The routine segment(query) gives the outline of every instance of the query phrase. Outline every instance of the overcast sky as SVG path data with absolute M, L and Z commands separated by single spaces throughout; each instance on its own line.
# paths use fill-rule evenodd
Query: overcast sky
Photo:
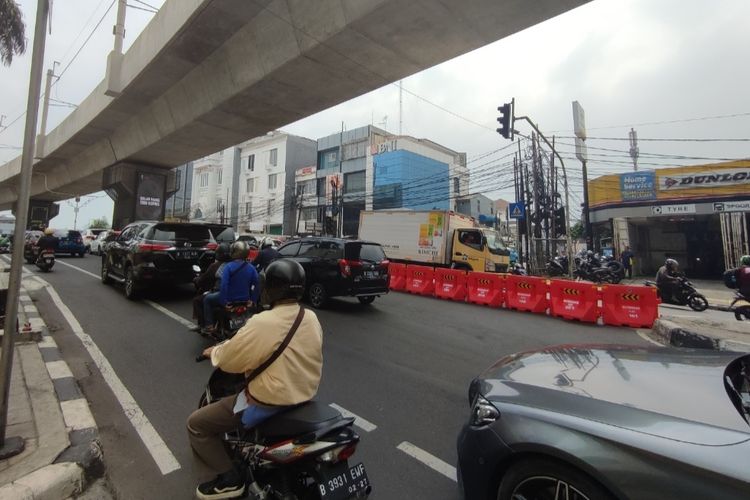
M 510 143 L 495 132 L 498 105 L 516 98 L 516 115 L 529 115 L 550 137 L 555 133 L 567 167 L 575 202 L 581 198 L 580 163 L 573 159 L 571 101 L 578 100 L 585 109 L 589 140 L 589 176 L 632 170 L 627 140 L 606 140 L 601 138 L 627 138 L 631 126 L 638 130 L 641 169 L 696 164 L 750 157 L 750 141 L 650 141 L 646 139 L 750 139 L 750 96 L 747 89 L 750 78 L 750 45 L 746 37 L 750 6 L 747 0 L 597 0 L 517 34 L 403 80 L 403 133 L 430 139 L 468 155 L 473 174 L 472 191 L 512 199 L 512 189 L 506 188 L 510 149 L 497 151 Z M 104 77 L 106 56 L 111 49 L 116 6 L 103 16 L 113 0 L 56 0 L 52 16 L 52 35 L 47 37 L 46 67 L 59 60 L 58 74 L 65 68 L 99 21 L 104 20 L 52 90 L 57 105 L 50 110 L 50 130 L 73 110 L 66 103 L 79 104 Z M 314 139 L 339 131 L 342 120 L 348 129 L 372 123 L 397 134 L 399 125 L 399 93 L 397 85 L 390 85 L 282 128 L 286 131 Z M 0 66 L 0 113 L 6 126 L 24 111 L 31 55 L 31 43 L 25 55 L 15 58 L 11 67 Z M 0 133 L 0 164 L 20 154 L 24 123 L 22 118 Z M 102 192 L 84 199 L 77 227 L 86 227 L 90 219 L 105 215 L 111 220 L 112 202 Z M 154 15 L 129 7 L 126 25 L 126 49 Z M 61 202 L 61 214 L 52 221 L 56 227 L 73 227 L 72 203 Z M 36 0 L 21 0 L 29 38 L 32 34 Z M 516 127 L 526 135 L 532 130 L 521 122 Z M 162 0 L 145 2 L 159 8 Z

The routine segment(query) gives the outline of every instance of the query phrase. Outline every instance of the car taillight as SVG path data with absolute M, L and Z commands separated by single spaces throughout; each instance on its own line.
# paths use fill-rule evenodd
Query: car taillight
M 169 245 L 161 244 L 148 244 L 142 243 L 137 245 L 137 250 L 140 252 L 144 252 L 163 251 L 167 250 L 171 247 Z
M 353 274 L 351 271 L 352 267 L 362 267 L 362 261 L 353 260 L 339 259 L 338 262 L 341 274 L 344 277 L 349 277 Z
M 205 247 L 206 249 L 211 250 L 215 250 L 218 248 L 218 244 L 216 243 L 208 243 Z
M 390 262 L 389 260 L 382 260 L 379 265 L 386 270 L 388 270 L 388 269 Z
M 78 244 L 82 244 L 83 242 L 84 241 L 80 238 L 77 238 L 76 241 Z

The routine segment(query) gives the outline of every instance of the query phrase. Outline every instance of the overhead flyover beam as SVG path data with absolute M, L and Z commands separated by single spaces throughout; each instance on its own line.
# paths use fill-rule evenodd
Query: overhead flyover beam
M 588 0 L 461 0 L 223 0 L 168 0 L 122 59 L 123 92 L 117 98 L 105 97 L 106 82 L 102 82 L 72 115 L 48 136 L 43 158 L 36 164 L 32 194 L 52 201 L 100 190 L 103 170 L 122 161 L 168 169 L 270 131 L 527 28 L 580 5 Z M 17 172 L 15 161 L 0 168 L 0 209 L 15 201 L 13 186 Z

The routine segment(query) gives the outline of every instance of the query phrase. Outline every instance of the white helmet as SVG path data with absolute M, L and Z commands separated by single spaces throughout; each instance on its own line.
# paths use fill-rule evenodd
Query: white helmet
M 274 242 L 270 237 L 266 237 L 264 238 L 263 238 L 260 244 L 261 249 L 274 246 Z

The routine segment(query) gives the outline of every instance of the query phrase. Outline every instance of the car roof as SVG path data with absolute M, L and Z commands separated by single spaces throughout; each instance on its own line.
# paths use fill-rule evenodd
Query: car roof
M 341 243 L 349 243 L 372 244 L 382 246 L 378 243 L 373 241 L 357 239 L 352 239 L 336 237 L 314 236 L 310 236 L 303 238 L 297 239 L 284 242 L 284 245 L 291 243 L 309 241 L 335 241 Z

